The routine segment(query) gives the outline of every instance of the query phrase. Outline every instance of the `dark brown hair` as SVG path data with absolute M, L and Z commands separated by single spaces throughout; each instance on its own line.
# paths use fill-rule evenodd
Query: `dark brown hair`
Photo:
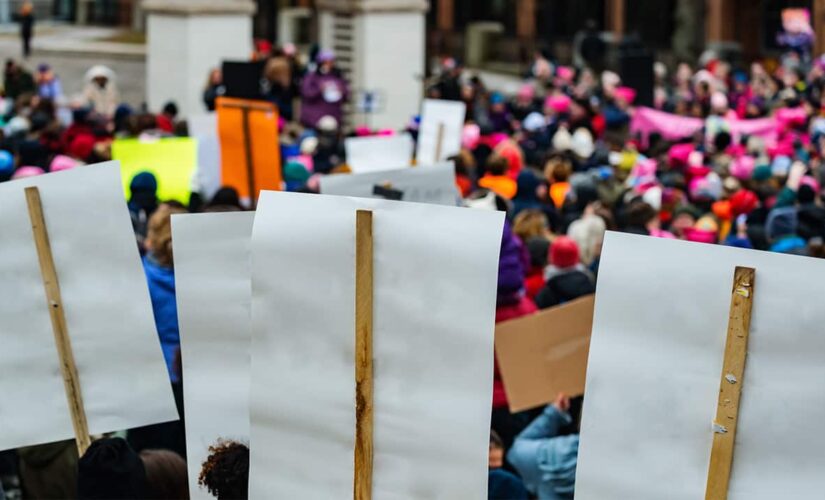
M 246 500 L 248 496 L 249 458 L 249 449 L 247 445 L 232 441 L 220 441 L 209 448 L 210 455 L 203 464 L 199 477 L 199 484 L 204 487 L 219 500 Z
M 183 458 L 175 452 L 168 450 L 145 450 L 140 453 L 140 457 L 143 462 L 146 473 L 148 494 L 147 498 L 153 500 L 185 500 L 189 498 L 189 491 L 187 477 L 187 466 Z

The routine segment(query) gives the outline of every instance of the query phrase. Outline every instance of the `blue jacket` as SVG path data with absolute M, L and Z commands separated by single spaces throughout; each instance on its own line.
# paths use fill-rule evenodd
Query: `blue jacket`
M 521 476 L 527 489 L 541 500 L 562 500 L 573 499 L 579 439 L 579 434 L 558 436 L 560 429 L 571 422 L 570 416 L 559 412 L 556 408 L 550 405 L 526 428 L 517 436 L 507 456 L 508 461 L 514 466 Z
M 172 382 L 178 382 L 179 378 L 173 369 L 176 352 L 180 345 L 180 341 L 176 303 L 174 269 L 161 266 L 149 255 L 143 258 L 143 263 L 153 308 L 155 322 L 170 378 Z

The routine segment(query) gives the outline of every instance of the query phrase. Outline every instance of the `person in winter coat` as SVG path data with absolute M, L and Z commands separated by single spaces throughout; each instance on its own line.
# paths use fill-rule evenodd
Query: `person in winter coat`
M 105 499 L 132 499 L 147 498 L 146 472 L 142 460 L 123 438 L 103 438 L 93 442 L 80 460 L 78 466 L 77 494 L 71 497 L 82 500 Z
M 575 299 L 595 292 L 595 285 L 592 276 L 580 261 L 578 246 L 574 240 L 566 236 L 559 236 L 553 242 L 550 248 L 550 265 L 545 271 L 546 284 L 536 297 L 536 305 L 542 309 L 553 307 Z
M 48 99 L 57 102 L 63 98 L 63 94 L 61 82 L 52 69 L 47 63 L 39 65 L 36 77 L 36 81 L 38 89 L 38 94 L 41 98 Z
M 179 378 L 174 367 L 174 362 L 180 343 L 176 302 L 172 247 L 171 218 L 173 214 L 186 213 L 183 209 L 164 204 L 159 207 L 149 219 L 147 235 L 145 242 L 147 253 L 143 259 L 143 263 L 152 303 L 155 321 L 168 371 L 172 382 L 178 382 Z
M 70 498 L 74 497 L 76 492 L 78 455 L 75 440 L 70 440 L 26 447 L 18 449 L 20 482 L 25 498 L 33 499 Z
M 508 461 L 515 467 L 529 492 L 536 496 L 540 500 L 564 500 L 573 499 L 579 442 L 579 433 L 560 435 L 563 428 L 574 423 L 570 413 L 571 406 L 570 399 L 561 393 L 552 405 L 547 406 L 537 418 L 517 436 L 507 456 Z
M 131 195 L 129 200 L 128 205 L 133 227 L 141 254 L 144 254 L 146 249 L 145 242 L 147 235 L 149 220 L 152 215 L 158 206 L 157 191 L 158 188 L 157 181 L 154 175 L 148 172 L 140 172 L 130 181 L 130 191 Z
M 22 45 L 22 51 L 24 59 L 28 59 L 31 53 L 31 40 L 34 34 L 34 29 L 35 19 L 33 5 L 31 1 L 25 1 L 20 10 L 19 20 L 20 24 L 20 33 Z
M 301 109 L 301 123 L 306 127 L 315 128 L 321 118 L 326 116 L 330 116 L 336 119 L 337 123 L 342 123 L 343 113 L 343 107 L 349 96 L 349 87 L 335 66 L 335 56 L 330 50 L 321 50 L 317 57 L 318 69 L 314 72 L 306 75 L 302 84 L 301 91 L 302 102 Z
M 113 117 L 119 102 L 119 93 L 115 81 L 115 74 L 109 67 L 98 65 L 89 69 L 85 76 L 86 83 L 82 93 L 84 101 L 90 105 L 94 111 L 103 116 L 109 118 Z

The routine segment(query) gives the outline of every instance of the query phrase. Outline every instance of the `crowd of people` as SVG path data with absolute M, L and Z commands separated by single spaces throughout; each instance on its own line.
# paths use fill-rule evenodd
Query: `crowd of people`
M 825 209 L 822 198 L 821 160 L 825 139 L 825 58 L 807 61 L 791 51 L 780 58 L 740 67 L 707 53 L 697 64 L 682 63 L 673 69 L 656 62 L 650 109 L 635 105 L 641 90 L 625 86 L 615 72 L 560 65 L 537 52 L 525 79 L 514 96 L 491 89 L 455 59 L 445 57 L 424 91 L 427 97 L 465 102 L 467 109 L 461 151 L 453 157 L 457 188 L 467 206 L 507 212 L 500 256 L 496 321 L 507 321 L 595 292 L 603 234 L 608 230 L 825 258 Z M 81 95 L 65 96 L 59 76 L 45 63 L 32 72 L 11 59 L 5 65 L 0 118 L 0 182 L 69 169 L 111 158 L 111 141 L 118 137 L 187 135 L 174 102 L 153 113 L 120 103 L 116 75 L 103 65 L 89 68 Z M 177 422 L 135 429 L 99 440 L 80 458 L 72 441 L 0 453 L 0 498 L 43 498 L 188 498 L 183 419 Z M 377 131 L 361 126 L 345 129 L 344 107 L 350 92 L 331 51 L 316 49 L 304 56 L 294 47 L 257 43 L 253 59 L 262 61 L 261 96 L 277 105 L 284 122 L 280 136 L 286 190 L 317 193 L 319 176 L 349 172 L 343 142 L 346 136 L 410 132 L 415 139 L 419 121 L 414 117 L 394 131 Z M 490 499 L 573 499 L 582 398 L 559 395 L 549 407 L 513 414 L 508 410 L 507 395 L 496 369 L 490 440 Z M 177 212 L 244 210 L 236 190 L 225 186 L 209 200 L 195 190 L 188 205 L 157 198 L 157 179 L 143 172 L 132 179 L 128 205 L 145 268 L 159 336 L 182 417 L 182 383 L 170 219 Z M 249 450 L 245 443 L 226 442 L 215 446 L 201 473 L 200 484 L 218 498 L 245 498 Z M 215 110 L 215 100 L 227 92 L 219 69 L 210 72 L 203 92 L 204 110 Z M 680 137 L 667 123 L 688 119 L 699 126 Z M 642 130 L 637 121 L 652 109 L 659 114 Z M 760 119 L 761 128 L 740 126 Z

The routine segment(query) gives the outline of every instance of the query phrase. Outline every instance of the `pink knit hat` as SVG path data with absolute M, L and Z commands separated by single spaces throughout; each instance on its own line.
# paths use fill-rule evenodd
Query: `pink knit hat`
M 755 158 L 749 155 L 744 155 L 735 159 L 730 166 L 730 173 L 735 177 L 741 180 L 751 179 L 755 165 Z
M 671 166 L 683 166 L 687 164 L 689 156 L 695 149 L 694 145 L 689 143 L 682 144 L 676 144 L 671 147 L 668 153 L 668 161 Z
M 33 166 L 20 166 L 15 172 L 12 176 L 12 179 L 20 179 L 24 178 L 33 177 L 45 174 L 45 171 L 41 167 Z
M 81 165 L 82 163 L 70 157 L 63 155 L 56 155 L 52 161 L 49 168 L 50 172 L 57 172 L 71 169 Z
M 474 150 L 479 144 L 481 138 L 481 134 L 480 127 L 476 124 L 468 124 L 464 126 L 462 131 L 461 142 L 463 148 L 470 150 Z
M 628 104 L 632 104 L 635 100 L 637 93 L 633 88 L 625 86 L 617 87 L 614 91 L 614 95 L 617 100 L 622 100 Z
M 570 97 L 564 94 L 555 94 L 547 97 L 544 103 L 544 109 L 550 109 L 559 114 L 563 114 L 568 112 L 572 101 Z

